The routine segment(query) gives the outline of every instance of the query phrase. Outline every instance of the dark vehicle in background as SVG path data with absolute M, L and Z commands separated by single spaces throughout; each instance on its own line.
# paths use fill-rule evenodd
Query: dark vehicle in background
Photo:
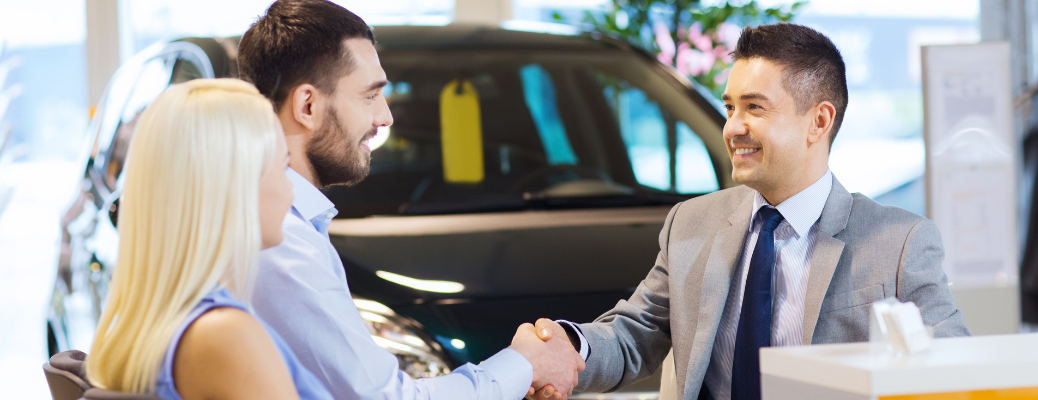
M 585 35 L 556 35 L 477 25 L 375 27 L 381 63 L 391 81 L 384 91 L 396 122 L 369 142 L 373 149 L 370 177 L 355 186 L 324 190 L 339 211 L 328 232 L 343 261 L 352 294 L 377 343 L 398 356 L 402 368 L 415 377 L 439 375 L 466 362 L 479 362 L 508 345 L 518 325 L 543 317 L 588 322 L 630 295 L 651 268 L 658 252 L 658 235 L 669 209 L 679 201 L 733 185 L 721 130 L 725 119 L 715 102 L 646 53 L 617 41 Z M 51 353 L 71 348 L 88 349 L 117 255 L 118 198 L 121 169 L 139 112 L 169 85 L 193 78 L 236 76 L 236 39 L 189 38 L 153 46 L 124 65 L 112 80 L 90 126 L 97 143 L 85 163 L 82 190 L 63 220 L 63 250 L 48 325 Z M 468 82 L 477 94 L 482 154 L 463 161 L 484 168 L 481 178 L 462 182 L 445 175 L 444 165 L 456 162 L 443 145 L 446 88 L 453 82 Z M 634 387 L 658 392 L 658 380 Z

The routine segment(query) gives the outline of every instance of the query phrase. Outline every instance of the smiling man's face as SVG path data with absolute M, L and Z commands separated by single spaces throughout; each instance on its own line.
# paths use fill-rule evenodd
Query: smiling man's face
M 382 89 L 388 82 L 373 44 L 368 39 L 347 39 L 344 44 L 353 61 L 353 70 L 338 79 L 334 93 L 324 95 L 329 99 L 315 130 L 314 139 L 308 144 L 306 153 L 321 186 L 356 184 L 366 177 L 370 168 L 370 149 L 367 141 L 375 135 L 378 127 L 393 125 L 393 119 L 386 100 L 382 95 Z
M 737 60 L 732 69 L 723 97 L 728 116 L 723 132 L 727 148 L 733 164 L 733 180 L 756 190 L 767 198 L 769 193 L 784 193 L 787 186 L 796 185 L 807 164 L 808 134 L 812 120 L 810 113 L 798 114 L 794 98 L 784 88 L 782 82 L 783 67 L 773 62 L 760 58 Z

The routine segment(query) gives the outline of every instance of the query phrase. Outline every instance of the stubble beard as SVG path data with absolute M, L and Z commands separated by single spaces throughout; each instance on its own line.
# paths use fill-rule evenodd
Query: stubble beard
M 374 136 L 376 132 L 374 128 L 365 134 L 360 141 L 354 141 L 344 127 L 334 109 L 329 109 L 324 118 L 325 122 L 315 133 L 315 137 L 307 147 L 306 153 L 314 172 L 322 187 L 341 185 L 352 186 L 363 180 L 370 173 L 370 154 L 366 151 L 361 151 L 361 141 Z

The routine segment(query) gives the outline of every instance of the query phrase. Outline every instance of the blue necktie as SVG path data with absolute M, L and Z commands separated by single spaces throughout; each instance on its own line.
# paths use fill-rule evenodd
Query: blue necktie
M 762 220 L 762 225 L 752 255 L 745 286 L 735 344 L 732 375 L 732 400 L 761 400 L 759 348 L 771 346 L 770 340 L 772 316 L 772 279 L 775 262 L 774 252 L 774 231 L 783 220 L 782 215 L 774 207 L 766 206 L 758 210 Z

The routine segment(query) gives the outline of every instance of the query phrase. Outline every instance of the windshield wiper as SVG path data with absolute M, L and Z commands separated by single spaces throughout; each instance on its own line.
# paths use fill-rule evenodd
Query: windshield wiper
M 537 210 L 626 207 L 665 205 L 673 205 L 696 196 L 692 195 L 680 195 L 661 193 L 643 193 L 637 192 L 630 194 L 601 196 L 550 197 L 538 194 L 528 193 L 521 196 L 501 196 L 467 200 L 444 202 L 406 204 L 400 207 L 400 215 L 429 215 Z

